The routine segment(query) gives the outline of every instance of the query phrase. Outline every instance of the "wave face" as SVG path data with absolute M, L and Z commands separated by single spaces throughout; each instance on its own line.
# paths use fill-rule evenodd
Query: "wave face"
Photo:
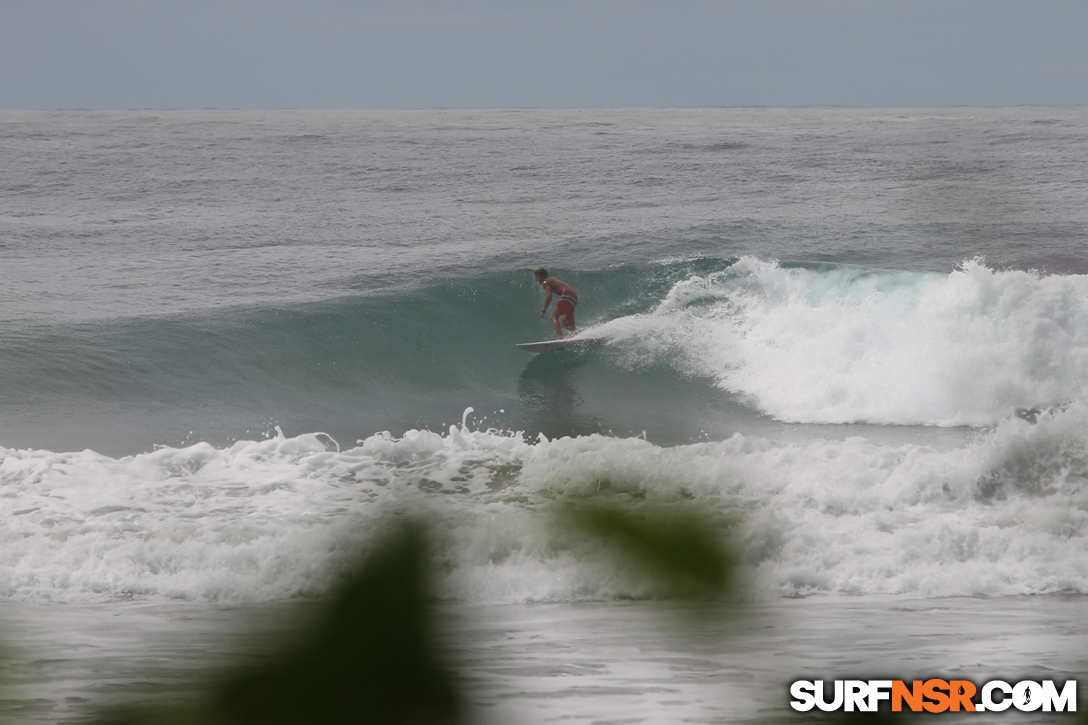
M 665 361 L 653 368 L 619 368 L 620 350 L 597 356 L 549 356 L 533 359 L 513 343 L 552 337 L 551 325 L 538 317 L 543 295 L 528 271 L 494 273 L 325 301 L 269 307 L 241 307 L 171 316 L 125 317 L 103 321 L 27 328 L 0 346 L 0 385 L 12 392 L 0 421 L 0 439 L 8 445 L 67 449 L 87 447 L 113 454 L 142 452 L 157 444 L 175 445 L 204 440 L 222 446 L 240 438 L 269 435 L 276 424 L 294 434 L 322 429 L 347 442 L 380 430 L 444 429 L 470 404 L 504 428 L 558 435 L 598 432 L 637 434 L 648 428 L 670 442 L 691 439 L 711 412 L 689 418 L 684 402 L 716 395 L 710 380 L 691 381 Z M 592 301 L 579 308 L 582 323 L 651 310 L 675 284 L 695 272 L 710 273 L 724 264 L 715 259 L 566 275 L 572 285 L 591 292 Z M 627 404 L 638 392 L 649 393 L 651 416 Z
M 0 512 L 7 523 L 0 535 L 0 595 L 32 601 L 84 601 L 147 596 L 206 601 L 257 601 L 309 595 L 326 587 L 333 571 L 391 515 L 408 510 L 429 518 L 438 544 L 442 596 L 474 602 L 580 601 L 648 596 L 645 584 L 555 527 L 552 511 L 574 498 L 643 503 L 659 510 L 690 504 L 731 524 L 727 532 L 739 545 L 752 597 L 838 592 L 948 596 L 1088 592 L 1088 406 L 1081 402 L 1037 413 L 1033 420 L 1013 416 L 961 447 L 944 450 L 917 444 L 879 444 L 860 437 L 782 442 L 738 434 L 726 440 L 661 448 L 643 439 L 595 435 L 530 441 L 519 435 L 455 424 L 446 432 L 411 431 L 400 437 L 379 433 L 341 451 L 324 435 L 274 436 L 218 449 L 206 443 L 113 459 L 89 451 L 62 454 L 38 450 L 2 450 Z
M 499 272 L 323 302 L 25 328 L 0 346 L 0 383 L 7 392 L 0 433 L 7 445 L 70 449 L 88 447 L 116 456 L 204 440 L 223 447 L 236 439 L 269 436 L 276 424 L 293 434 L 322 430 L 348 443 L 381 430 L 444 429 L 470 404 L 490 426 L 552 437 L 590 434 L 641 435 L 664 445 L 723 438 L 737 432 L 765 434 L 778 423 L 972 427 L 993 425 L 1017 410 L 1060 404 L 1083 398 L 1088 374 L 1088 276 L 997 270 L 973 260 L 949 274 L 875 270 L 845 265 L 782 263 L 746 258 L 721 260 L 712 257 L 562 274 L 583 295 L 578 314 L 585 334 L 604 338 L 607 344 L 579 353 L 530 357 L 512 343 L 550 337 L 550 324 L 537 318 L 542 296 L 528 272 Z

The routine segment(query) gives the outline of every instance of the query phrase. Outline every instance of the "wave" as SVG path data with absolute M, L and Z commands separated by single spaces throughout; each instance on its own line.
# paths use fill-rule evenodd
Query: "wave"
M 587 334 L 603 337 L 607 343 L 580 354 L 529 357 L 513 343 L 551 337 L 550 325 L 538 317 L 542 295 L 528 272 L 495 272 L 321 302 L 161 317 L 141 317 L 9 332 L 0 346 L 0 384 L 6 392 L 0 443 L 33 447 L 87 447 L 121 455 L 203 439 L 217 445 L 269 433 L 276 424 L 292 432 L 323 429 L 346 441 L 381 430 L 444 429 L 469 404 L 502 428 L 549 435 L 640 435 L 668 445 L 772 430 L 773 423 L 989 427 L 1020 409 L 1040 408 L 1083 398 L 1088 380 L 1088 277 L 993 269 L 976 259 L 947 274 L 869 269 L 846 265 L 701 258 L 560 274 L 580 292 L 579 319 Z
M 513 343 L 552 337 L 551 325 L 538 316 L 543 295 L 528 271 L 495 273 L 318 302 L 270 307 L 241 307 L 182 315 L 137 317 L 6 331 L 0 345 L 0 385 L 7 393 L 0 421 L 0 444 L 65 449 L 89 447 L 116 455 L 146 451 L 156 444 L 178 445 L 202 439 L 222 446 L 236 439 L 268 434 L 276 424 L 289 431 L 326 430 L 347 441 L 379 430 L 438 429 L 457 419 L 467 403 L 502 419 L 506 428 L 535 428 L 553 436 L 567 432 L 640 432 L 656 423 L 636 420 L 608 400 L 627 400 L 635 390 L 655 390 L 642 373 L 625 372 L 620 378 L 571 358 L 534 360 Z M 578 288 L 592 290 L 593 302 L 580 307 L 581 323 L 645 311 L 679 279 L 720 266 L 721 261 L 697 261 L 565 275 Z M 580 401 L 603 400 L 604 410 L 587 412 Z M 651 382 L 676 377 L 665 369 L 648 375 Z M 681 419 L 667 397 L 658 407 Z
M 643 357 L 672 360 L 678 370 L 712 379 L 721 388 L 735 394 L 760 411 L 781 421 L 818 424 L 855 423 L 942 426 L 987 426 L 1017 410 L 1056 404 L 1083 397 L 1088 379 L 1088 276 L 993 270 L 977 259 L 948 274 L 885 271 L 826 264 L 785 264 L 745 259 L 710 275 L 693 275 L 675 284 L 652 312 L 609 322 L 598 331 L 617 340 L 653 340 L 649 346 L 641 345 Z
M 315 594 L 327 587 L 335 570 L 391 516 L 411 512 L 432 520 L 443 596 L 464 601 L 509 602 L 596 600 L 651 596 L 641 582 L 557 530 L 550 513 L 567 502 L 589 498 L 658 509 L 693 504 L 710 516 L 735 522 L 721 532 L 737 541 L 753 598 L 821 593 L 991 596 L 1088 591 L 1088 405 L 1076 403 L 1039 412 L 1034 421 L 1013 415 L 963 447 L 943 451 L 919 444 L 887 445 L 856 437 L 785 442 L 738 434 L 724 441 L 661 448 L 643 439 L 593 435 L 552 439 L 454 424 L 446 432 L 410 431 L 402 436 L 378 433 L 344 449 L 322 434 L 243 441 L 222 449 L 204 443 L 114 459 L 88 451 L 63 454 L 39 450 L 0 450 L 0 516 L 0 595 L 28 601 L 96 601 L 127 597 L 160 597 L 212 601 L 263 601 Z

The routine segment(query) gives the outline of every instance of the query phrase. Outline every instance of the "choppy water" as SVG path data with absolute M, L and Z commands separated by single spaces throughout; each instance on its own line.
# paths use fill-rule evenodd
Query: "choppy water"
M 104 606 L 130 600 L 211 607 L 279 602 L 322 592 L 331 573 L 391 511 L 411 507 L 438 521 L 443 597 L 469 607 L 628 601 L 649 595 L 643 585 L 565 541 L 548 526 L 551 507 L 582 494 L 742 516 L 735 529 L 753 602 L 788 596 L 985 597 L 996 617 L 1012 596 L 1088 593 L 1088 278 L 1083 245 L 1088 230 L 1088 111 L 1077 108 L 1006 109 L 316 112 L 0 112 L 0 246 L 5 274 L 0 301 L 0 594 L 17 606 Z M 579 325 L 605 343 L 582 351 L 529 356 L 512 344 L 549 336 L 530 269 L 543 264 L 579 291 Z

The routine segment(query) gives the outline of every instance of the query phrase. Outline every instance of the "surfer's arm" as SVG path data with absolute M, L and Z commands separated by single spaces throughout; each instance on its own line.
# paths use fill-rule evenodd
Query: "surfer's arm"
M 547 291 L 544 307 L 540 315 L 541 319 L 544 317 L 551 303 L 552 299 L 552 291 L 549 287 Z

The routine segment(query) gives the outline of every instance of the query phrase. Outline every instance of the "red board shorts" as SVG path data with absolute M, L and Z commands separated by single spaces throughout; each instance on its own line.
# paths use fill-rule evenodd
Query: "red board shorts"
M 568 329 L 575 329 L 575 323 L 574 312 L 577 301 L 577 295 L 572 292 L 562 294 L 556 304 L 556 309 L 559 313 L 559 319 L 562 326 Z

